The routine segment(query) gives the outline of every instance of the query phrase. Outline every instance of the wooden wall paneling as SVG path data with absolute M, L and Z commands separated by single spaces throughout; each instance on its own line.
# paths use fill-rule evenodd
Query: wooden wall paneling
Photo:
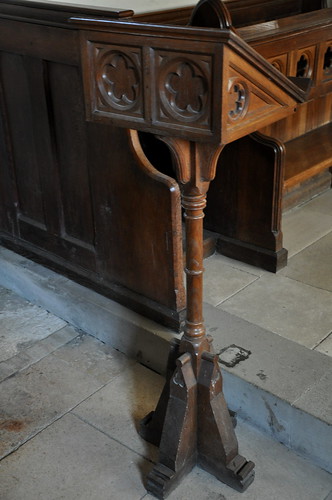
M 61 236 L 64 240 L 81 245 L 93 251 L 95 232 L 92 209 L 92 196 L 90 186 L 90 174 L 87 163 L 87 138 L 86 125 L 84 121 L 84 107 L 82 97 L 82 89 L 79 71 L 77 67 L 53 63 L 48 63 L 49 75 L 50 97 L 54 122 L 55 147 L 59 172 L 60 192 L 62 212 L 62 219 Z
M 28 88 L 28 99 L 30 106 L 30 131 L 32 134 L 31 148 L 34 154 L 34 163 L 37 171 L 36 175 L 39 181 L 39 188 L 38 193 L 43 211 L 43 218 L 46 231 L 52 234 L 60 234 L 59 228 L 61 219 L 61 212 L 58 197 L 59 188 L 57 176 L 57 164 L 55 154 L 53 131 L 53 124 L 50 119 L 52 114 L 49 104 L 48 71 L 47 62 L 40 59 L 29 56 L 23 56 L 24 71 L 26 76 Z
M 78 65 L 80 60 L 78 44 L 77 43 L 77 33 L 73 30 L 53 27 L 29 22 L 29 18 L 24 22 L 16 21 L 9 19 L 0 19 L 0 49 L 9 53 L 14 53 L 33 57 L 44 60 L 50 60 L 64 63 L 65 64 Z
M 9 129 L 2 134 L 1 152 L 3 159 L 1 189 L 7 195 L 2 197 L 1 222 L 2 239 L 8 245 L 29 252 L 37 258 L 134 309 L 179 330 L 185 306 L 182 253 L 182 228 L 178 213 L 180 199 L 177 183 L 149 167 L 132 152 L 130 141 L 123 130 L 119 136 L 110 135 L 110 126 L 101 126 L 96 130 L 85 122 L 83 93 L 80 74 L 77 31 L 10 20 L 0 19 L 0 47 L 4 49 L 0 60 L 3 95 L 1 110 L 2 126 Z M 119 219 L 109 218 L 109 203 Z M 103 147 L 96 148 L 100 137 L 104 137 Z M 113 194 L 106 193 L 105 187 Z M 17 37 L 9 36 L 15 32 Z
M 186 25 L 189 21 L 195 1 L 193 0 L 193 6 L 191 7 L 185 7 L 173 9 L 154 12 L 149 13 L 135 14 L 132 19 L 139 22 L 145 22 L 163 24 L 173 24 Z
M 332 97 L 332 92 L 317 99 L 310 100 L 306 103 L 301 104 L 297 106 L 297 111 L 292 116 L 279 121 L 272 125 L 261 130 L 266 135 L 274 137 L 283 142 L 287 142 L 314 129 L 328 124 L 331 120 L 332 106 L 331 107 Z
M 17 180 L 18 202 L 18 212 L 20 218 L 24 218 L 39 227 L 46 229 L 40 180 L 34 142 L 32 114 L 28 76 L 26 72 L 26 68 L 23 57 L 19 55 L 3 52 L 1 55 L 1 67 L 4 95 L 8 116 L 8 123 L 13 149 L 14 166 Z
M 0 211 L 0 226 L 2 230 L 15 236 L 18 234 L 17 213 L 18 198 L 14 168 L 13 153 L 13 149 L 10 135 L 6 103 L 4 93 L 3 84 L 2 55 L 0 52 L 0 163 L 1 167 L 0 184 L 0 198 L 1 202 Z
M 320 127 L 325 125 L 331 122 L 331 101 L 332 93 L 327 95 L 315 100 L 311 102 L 312 109 L 312 113 L 314 116 L 314 122 L 315 126 L 311 129 Z

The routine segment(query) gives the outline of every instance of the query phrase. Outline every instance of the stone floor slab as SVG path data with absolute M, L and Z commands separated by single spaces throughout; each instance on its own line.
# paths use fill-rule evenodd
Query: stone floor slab
M 332 252 L 332 232 L 327 235 L 297 254 L 289 260 L 288 266 L 281 271 L 280 275 L 286 276 L 292 279 L 312 286 L 332 292 L 332 264 L 331 260 Z
M 309 210 L 313 212 L 317 212 L 323 214 L 330 215 L 331 217 L 332 211 L 332 190 L 327 190 L 326 192 L 320 195 L 315 197 L 300 207 L 300 209 L 303 213 Z
M 71 500 L 139 500 L 144 494 L 145 490 L 143 480 L 151 466 L 149 462 L 80 420 L 73 415 L 68 414 L 43 431 L 23 446 L 15 453 L 2 460 L 0 470 L 1 500 L 58 500 L 62 499 Z
M 58 330 L 44 339 L 37 341 L 30 347 L 20 352 L 16 355 L 5 361 L 0 362 L 0 382 L 20 371 L 29 367 L 39 361 L 46 356 L 73 339 L 78 336 L 78 332 L 71 325 L 67 325 L 59 330 Z
M 186 500 L 190 499 L 209 500 L 267 500 L 324 500 L 332 487 L 332 476 L 318 468 L 313 466 L 290 451 L 285 447 L 261 434 L 255 430 L 239 422 L 236 431 L 239 443 L 240 454 L 255 462 L 256 477 L 251 486 L 243 493 L 239 493 L 218 481 L 210 475 L 197 467 L 185 478 L 183 482 L 167 499 L 171 500 Z M 145 500 L 153 500 L 152 495 L 146 495 Z
M 95 354 L 91 355 L 89 361 L 85 351 L 86 346 L 84 341 L 74 342 L 60 348 L 57 354 L 53 353 L 27 369 L 4 381 L 0 386 L 0 456 L 4 456 L 51 423 L 60 417 L 102 387 L 107 379 L 108 382 L 132 363 L 124 356 L 116 352 L 111 357 L 108 352 L 104 353 L 104 345 L 93 338 Z
M 257 276 L 225 264 L 223 257 L 217 254 L 216 254 L 204 261 L 205 274 L 204 275 L 204 301 L 214 306 L 216 306 L 238 292 L 258 279 Z
M 106 384 L 111 380 L 124 372 L 131 366 L 135 364 L 135 361 L 130 359 L 121 353 L 91 336 L 81 332 L 81 333 L 65 345 L 53 352 L 53 355 L 85 375 L 91 376 L 102 385 Z
M 163 378 L 150 370 L 140 365 L 136 364 L 128 369 L 120 376 L 113 380 L 85 401 L 76 407 L 73 413 L 111 437 L 118 440 L 129 448 L 145 456 L 152 453 L 156 459 L 156 449 L 143 440 L 138 433 L 139 423 L 150 411 L 154 410 L 162 389 L 164 382 Z
M 50 335 L 54 332 L 64 327 L 67 323 L 45 310 L 21 298 L 8 289 L 0 288 L 0 361 L 4 361 L 14 356 L 23 350 L 34 345 L 34 343 Z
M 282 226 L 284 237 L 283 246 L 289 251 L 289 257 L 291 257 L 321 238 L 325 236 L 332 231 L 332 214 L 321 213 L 307 208 L 304 215 L 302 208 L 295 208 L 295 209 L 285 214 L 282 220 Z
M 326 337 L 331 330 L 332 293 L 301 283 L 279 275 L 263 276 L 251 285 L 223 303 L 218 307 L 232 314 L 296 342 L 309 348 L 315 347 L 320 341 Z

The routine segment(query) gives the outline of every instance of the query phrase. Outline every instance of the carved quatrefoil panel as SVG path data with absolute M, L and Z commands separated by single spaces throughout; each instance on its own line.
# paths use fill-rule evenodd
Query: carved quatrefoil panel
M 204 128 L 209 128 L 211 109 L 211 61 L 207 58 L 198 61 L 193 59 L 186 55 L 171 59 L 168 55 L 159 56 L 159 94 L 158 99 L 160 106 L 157 105 L 160 114 L 159 119 L 163 121 L 173 121 L 175 119 L 182 123 L 194 123 Z
M 96 70 L 97 85 L 99 92 L 97 106 L 99 110 L 119 112 L 134 114 L 141 114 L 141 107 L 142 99 L 141 94 L 140 55 L 137 51 L 128 49 L 104 48 L 96 48 Z

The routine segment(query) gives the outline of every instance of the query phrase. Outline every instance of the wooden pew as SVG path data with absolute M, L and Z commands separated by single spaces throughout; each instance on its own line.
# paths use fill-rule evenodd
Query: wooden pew
M 135 15 L 126 9 L 112 10 L 60 6 L 20 0 L 7 0 L 0 5 L 1 131 L 0 237 L 2 244 L 24 253 L 139 312 L 177 330 L 182 328 L 186 304 L 183 281 L 182 230 L 179 213 L 180 195 L 167 147 L 148 134 L 139 135 L 141 154 L 134 153 L 131 146 L 133 139 L 122 131 L 114 131 L 113 140 L 108 134 L 111 125 L 84 123 L 83 91 L 79 78 L 81 67 L 78 30 L 67 22 L 74 13 L 133 19 L 182 25 L 189 22 L 192 7 Z M 217 170 L 217 178 L 209 190 L 205 225 L 217 239 L 219 252 L 275 271 L 286 263 L 287 253 L 282 244 L 281 219 L 282 200 L 302 196 L 306 184 L 308 193 L 325 187 L 329 181 L 330 144 L 329 140 L 331 119 L 330 62 L 328 44 L 325 55 L 322 47 L 319 51 L 323 70 L 321 83 L 316 82 L 309 103 L 298 106 L 296 115 L 256 134 L 247 136 L 225 147 L 221 157 L 223 167 Z M 324 5 L 320 2 L 265 2 L 254 0 L 227 0 L 226 4 L 236 30 L 268 59 L 278 54 L 269 52 L 280 43 L 269 36 L 271 24 L 239 25 L 260 22 L 263 10 L 270 17 L 275 15 L 276 4 L 286 27 L 273 35 L 286 40 L 292 29 L 299 30 L 297 19 L 307 23 L 306 31 L 311 32 L 318 47 L 323 30 L 310 26 Z M 288 166 L 301 165 L 299 151 L 309 167 L 292 174 Z M 310 148 L 315 164 L 306 151 L 306 131 L 318 146 Z M 129 197 L 139 204 L 142 209 L 128 211 L 125 201 Z M 327 8 L 325 34 L 329 42 L 331 10 Z M 316 172 L 316 186 L 304 177 Z M 122 165 L 121 174 L 107 166 Z M 293 19 L 293 28 L 287 27 L 288 19 Z M 303 37 L 300 32 L 295 37 L 298 43 Z M 286 182 L 282 181 L 286 163 Z
M 227 146 L 220 160 L 223 165 L 217 172 L 217 178 L 211 187 L 208 196 L 209 201 L 205 219 L 205 228 L 212 232 L 217 242 L 217 248 L 220 253 L 275 272 L 287 264 L 287 250 L 283 246 L 283 237 L 281 228 L 282 212 L 331 187 L 332 146 L 331 135 L 332 97 L 331 89 L 332 55 L 332 15 L 327 0 L 224 0 L 232 25 L 243 38 L 285 75 L 312 79 L 312 90 L 307 102 L 298 106 L 295 115 Z M 190 21 L 191 13 L 189 8 L 178 11 L 178 17 L 172 14 L 177 22 L 193 23 L 199 26 L 211 24 L 210 13 L 200 10 L 199 16 Z
M 282 13 L 301 11 L 289 17 L 279 15 L 279 19 L 238 28 L 236 32 L 284 74 L 298 79 L 300 85 L 302 79 L 311 78 L 312 88 L 307 102 L 299 105 L 294 115 L 259 131 L 255 134 L 241 139 L 225 148 L 221 162 L 225 166 L 217 171 L 217 179 L 209 191 L 209 204 L 206 212 L 205 227 L 219 234 L 217 246 L 219 251 L 225 255 L 259 266 L 271 271 L 276 271 L 287 264 L 287 250 L 283 248 L 281 225 L 282 211 L 300 203 L 331 186 L 332 147 L 331 132 L 332 110 L 332 8 L 323 8 L 309 12 L 305 11 L 319 6 L 320 2 L 278 2 L 281 7 L 288 4 L 293 8 Z M 260 16 L 260 11 L 249 13 L 249 22 Z M 252 2 L 231 2 L 225 4 L 247 5 Z M 272 4 L 275 9 L 277 2 L 266 2 Z M 245 20 L 238 18 L 240 24 Z
M 280 20 L 274 29 L 264 24 L 243 34 L 258 51 L 284 73 L 300 78 L 309 77 L 312 81 L 312 88 L 307 102 L 298 106 L 297 111 L 292 120 L 284 120 L 267 129 L 261 131 L 281 141 L 285 147 L 285 165 L 283 207 L 288 208 L 302 201 L 315 192 L 316 182 L 320 183 L 321 179 L 326 179 L 326 187 L 331 186 L 331 178 L 328 168 L 332 166 L 332 140 L 331 132 L 332 110 L 332 17 L 331 8 Z M 291 39 L 291 48 L 288 44 Z M 322 188 L 318 184 L 318 190 Z
M 1 243 L 65 274 L 138 312 L 176 329 L 180 328 L 184 316 L 185 304 L 183 273 L 181 220 L 178 210 L 180 199 L 178 184 L 170 177 L 159 173 L 145 158 L 132 150 L 132 137 L 124 130 L 116 129 L 110 134 L 111 125 L 86 124 L 81 78 L 80 42 L 77 27 L 69 24 L 68 19 L 74 15 L 103 15 L 109 18 L 127 18 L 134 13 L 128 9 L 110 10 L 11 0 L 0 2 L 0 237 Z
M 229 12 L 231 17 L 233 26 L 237 28 L 242 26 L 251 25 L 266 21 L 278 19 L 316 10 L 321 8 L 328 7 L 328 0 L 232 0 L 222 0 L 225 6 Z M 157 11 L 149 13 L 134 14 L 132 18 L 138 21 L 185 25 L 189 23 L 195 3 L 193 2 L 192 6 L 173 8 L 175 9 Z

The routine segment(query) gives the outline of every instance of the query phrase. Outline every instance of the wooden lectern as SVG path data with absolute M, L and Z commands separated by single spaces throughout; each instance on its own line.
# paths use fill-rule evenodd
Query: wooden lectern
M 206 335 L 202 313 L 203 255 L 203 221 L 207 190 L 214 177 L 218 158 L 225 145 L 291 114 L 297 103 L 304 100 L 306 93 L 283 75 L 238 36 L 232 28 L 228 14 L 220 0 L 202 0 L 195 9 L 189 27 L 167 26 L 138 23 L 122 20 L 73 18 L 71 21 L 81 28 L 83 71 L 87 119 L 128 128 L 131 140 L 131 146 L 138 156 L 143 154 L 136 131 L 151 132 L 169 146 L 181 191 L 186 229 L 187 312 L 185 330 L 180 344 L 173 347 L 169 362 L 169 376 L 155 412 L 148 415 L 142 424 L 142 436 L 161 447 L 159 461 L 148 476 L 147 490 L 159 498 L 164 498 L 197 463 L 222 481 L 242 492 L 254 479 L 254 464 L 238 454 L 238 444 L 222 390 L 222 375 L 213 351 L 211 339 Z

